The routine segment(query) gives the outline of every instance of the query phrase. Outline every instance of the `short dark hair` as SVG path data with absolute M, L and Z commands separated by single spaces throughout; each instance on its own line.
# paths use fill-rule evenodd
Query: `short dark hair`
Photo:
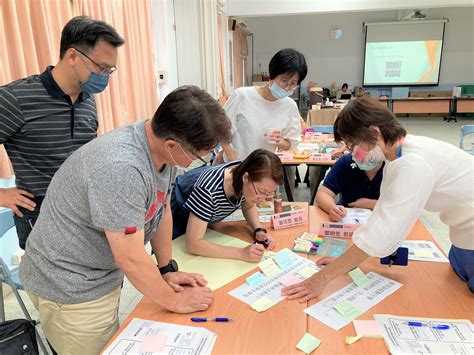
M 87 53 L 93 50 L 97 42 L 101 40 L 106 42 L 115 47 L 122 46 L 125 42 L 124 40 L 113 27 L 103 21 L 94 19 L 84 16 L 78 16 L 71 19 L 65 26 L 62 31 L 60 45 L 60 59 L 62 59 L 67 50 L 72 47 L 77 48 Z
M 239 196 L 242 194 L 243 182 L 242 176 L 247 172 L 251 181 L 260 181 L 266 177 L 271 179 L 279 185 L 283 185 L 283 167 L 280 158 L 272 152 L 262 149 L 256 149 L 239 165 L 233 169 L 233 181 L 232 183 L 235 196 Z
M 350 101 L 338 115 L 334 125 L 334 137 L 337 142 L 343 141 L 348 144 L 352 145 L 364 142 L 375 144 L 377 140 L 377 136 L 376 131 L 370 127 L 378 127 L 386 144 L 395 144 L 399 138 L 406 136 L 407 132 L 401 124 L 387 108 L 383 106 L 384 104 L 368 96 L 364 96 Z
M 152 120 L 152 129 L 155 136 L 162 139 L 173 139 L 186 146 L 192 148 L 196 151 L 213 149 L 219 142 L 228 144 L 231 140 L 231 124 L 224 110 L 215 99 L 210 96 L 207 92 L 195 86 L 183 86 L 176 89 L 167 95 L 156 111 Z
M 270 79 L 275 79 L 278 75 L 283 74 L 288 74 L 292 75 L 296 73 L 299 75 L 298 84 L 300 84 L 305 78 L 307 74 L 307 64 L 304 55 L 294 49 L 288 48 L 279 51 L 274 55 L 270 61 L 269 65 L 269 69 Z
M 348 88 L 348 84 L 347 83 L 343 83 L 342 85 L 342 89 L 346 88 L 344 87 Z

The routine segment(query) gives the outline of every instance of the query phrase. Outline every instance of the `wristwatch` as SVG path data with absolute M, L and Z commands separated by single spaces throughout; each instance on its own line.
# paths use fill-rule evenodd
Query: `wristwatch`
M 163 275 L 169 272 L 177 272 L 178 270 L 178 266 L 177 262 L 173 259 L 171 259 L 168 264 L 162 267 L 159 267 L 159 272 L 160 270 L 161 275 Z
M 253 232 L 253 235 L 255 239 L 257 233 L 259 232 L 263 232 L 267 233 L 267 230 L 265 228 L 259 227 L 260 228 L 256 228 Z

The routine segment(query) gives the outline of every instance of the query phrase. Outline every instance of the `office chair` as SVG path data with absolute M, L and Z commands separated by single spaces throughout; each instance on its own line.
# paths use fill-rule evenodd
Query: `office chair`
M 472 154 L 474 154 L 474 152 L 472 148 L 470 149 L 465 149 L 464 146 L 464 137 L 469 135 L 474 134 L 474 125 L 462 125 L 460 131 L 460 148 Z
M 5 322 L 5 313 L 3 293 L 3 282 L 10 286 L 27 320 L 33 321 L 18 291 L 25 289 L 19 278 L 19 265 L 12 265 L 12 257 L 13 253 L 19 250 L 18 237 L 14 226 L 13 213 L 10 209 L 2 208 L 0 210 L 0 322 Z M 49 354 L 46 347 L 36 329 L 35 329 L 37 340 L 40 347 L 44 354 Z

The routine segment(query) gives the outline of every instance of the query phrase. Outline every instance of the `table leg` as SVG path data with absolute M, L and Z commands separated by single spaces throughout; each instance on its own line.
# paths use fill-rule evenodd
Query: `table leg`
M 330 167 L 326 165 L 322 165 L 320 170 L 319 173 L 314 190 L 310 199 L 310 205 L 314 205 L 315 197 L 316 194 L 319 186 L 321 182 L 324 178 L 326 173 L 329 168 Z
M 286 167 L 288 167 L 291 165 L 286 165 L 283 167 L 284 175 L 284 185 L 288 201 L 292 202 L 294 201 L 290 185 L 289 185 L 290 183 L 288 178 L 287 171 Z

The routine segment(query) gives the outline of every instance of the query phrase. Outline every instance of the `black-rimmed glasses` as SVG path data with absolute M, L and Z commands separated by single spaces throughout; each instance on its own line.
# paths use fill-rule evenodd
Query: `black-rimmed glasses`
M 84 56 L 95 65 L 99 68 L 100 68 L 101 74 L 110 75 L 114 73 L 117 69 L 117 67 L 115 66 L 111 67 L 100 64 L 96 62 L 86 54 L 80 50 L 76 48 L 72 47 L 75 50 Z

